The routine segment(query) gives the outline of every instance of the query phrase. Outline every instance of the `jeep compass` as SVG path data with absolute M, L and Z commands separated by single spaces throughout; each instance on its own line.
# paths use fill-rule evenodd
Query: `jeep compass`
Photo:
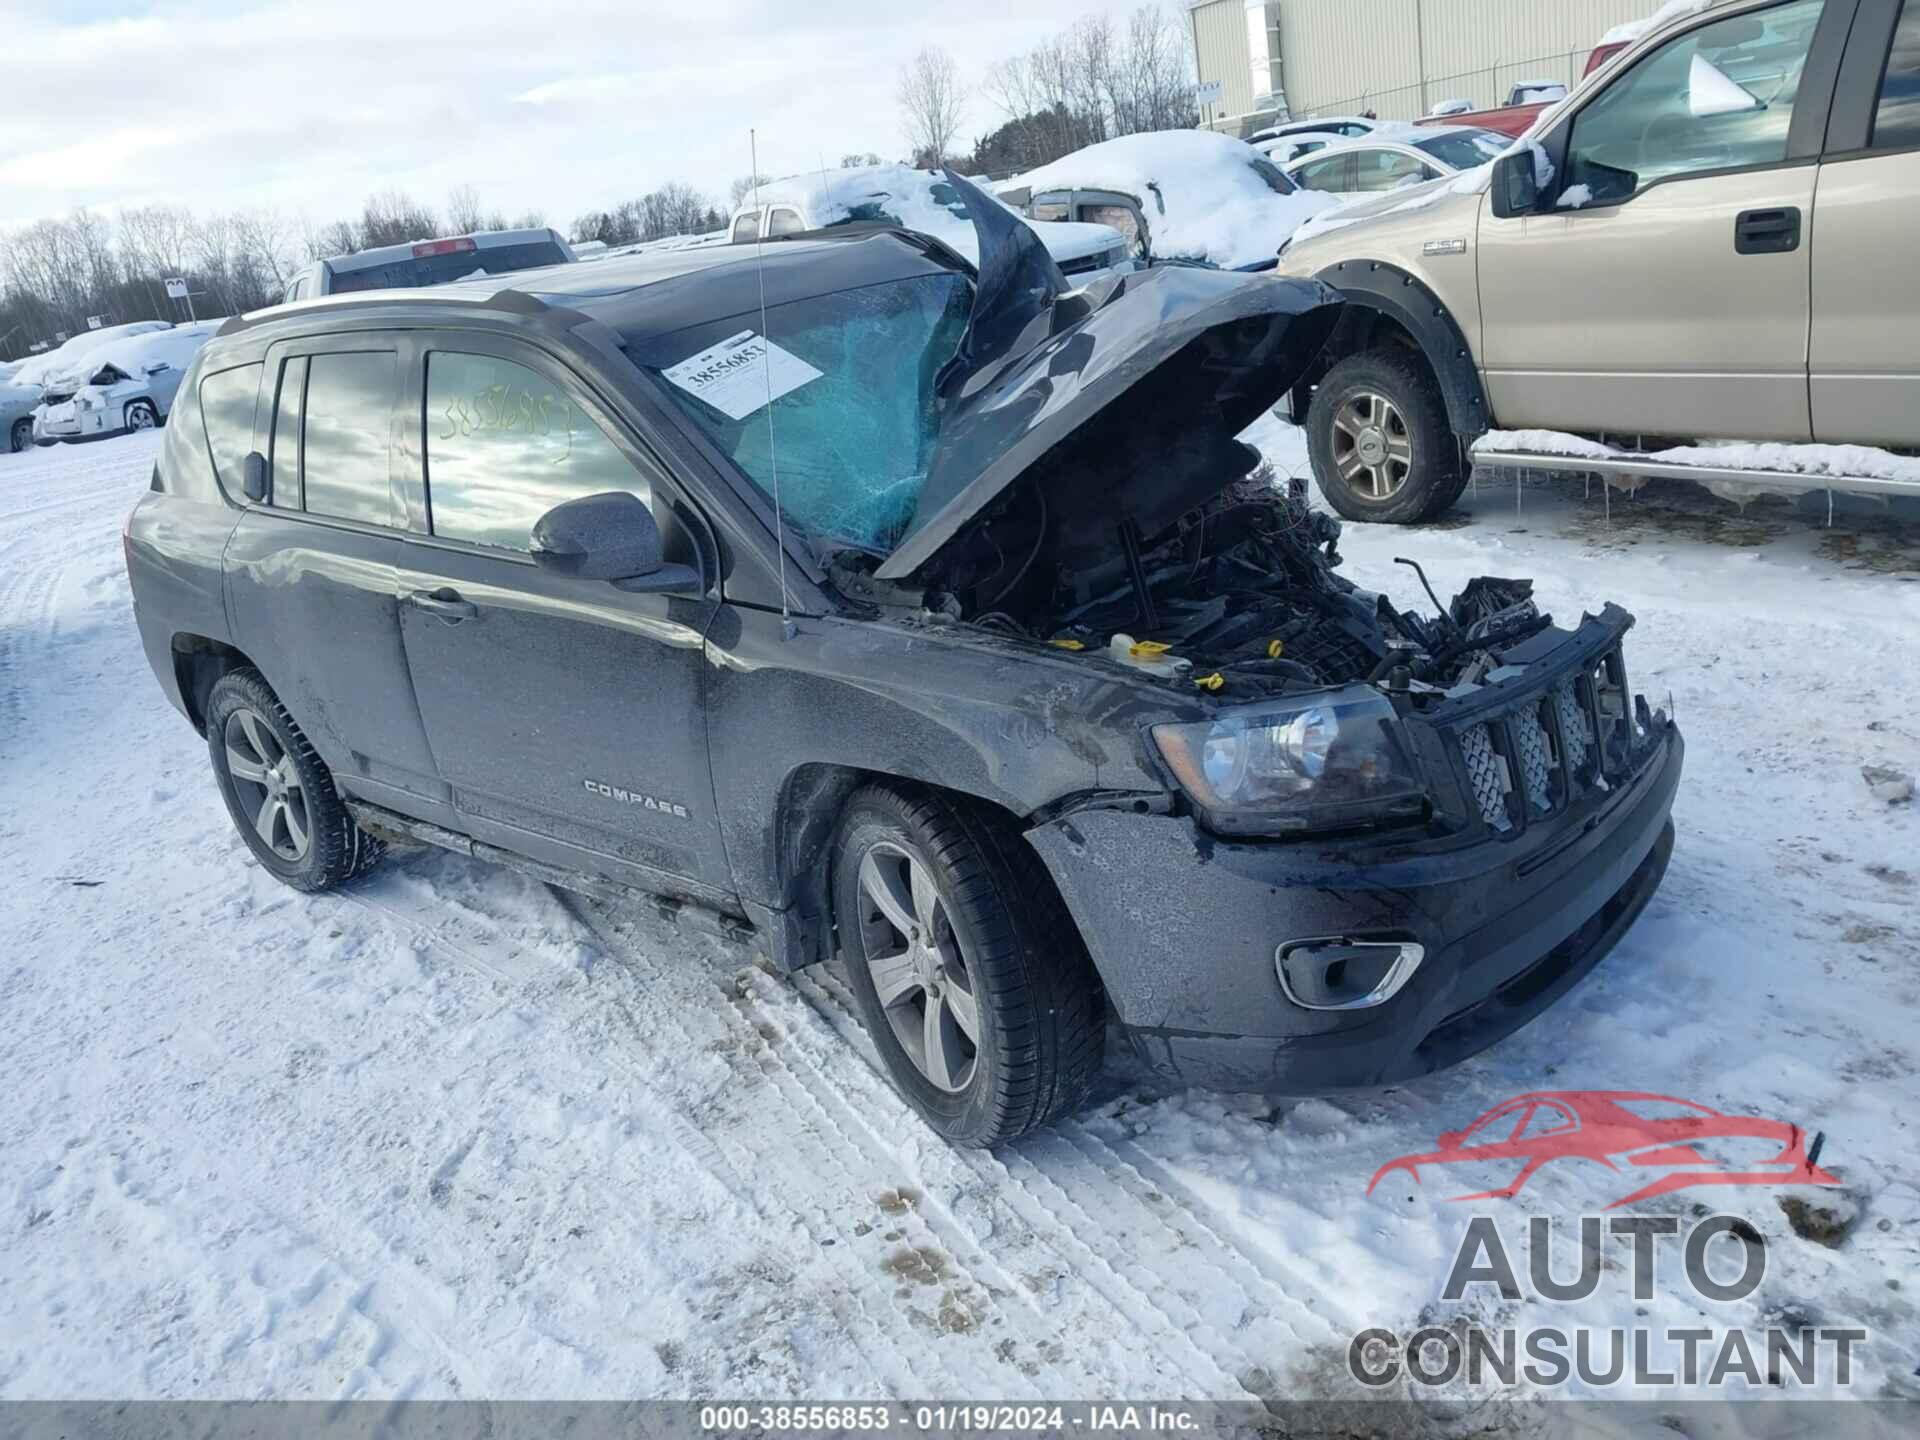
M 359 875 L 395 840 L 440 845 L 589 893 L 651 892 L 719 911 L 785 969 L 838 960 L 892 1080 L 941 1135 L 988 1144 L 1039 1126 L 1084 1096 L 1112 1034 L 1155 1067 L 1197 1083 L 1303 1093 L 1389 1084 L 1467 1057 L 1535 1016 L 1597 964 L 1646 903 L 1667 865 L 1681 736 L 1629 688 L 1617 606 L 1556 626 L 1521 581 L 1481 576 L 1435 612 L 1399 608 L 1340 576 L 1337 522 L 1275 487 L 1239 434 L 1293 386 L 1340 319 L 1341 299 L 1322 284 L 1168 266 L 1071 291 L 1030 228 L 955 178 L 979 226 L 979 269 L 926 235 L 875 226 L 277 308 L 228 322 L 187 375 L 151 486 L 127 522 L 127 558 L 144 648 L 167 696 L 205 736 L 215 782 L 252 857 L 289 886 L 317 891 Z

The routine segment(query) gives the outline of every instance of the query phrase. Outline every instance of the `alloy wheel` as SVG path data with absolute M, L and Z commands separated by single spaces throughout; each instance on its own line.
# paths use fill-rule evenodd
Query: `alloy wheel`
M 880 1005 L 901 1048 L 928 1082 L 947 1093 L 962 1093 L 972 1081 L 979 1064 L 980 1032 L 979 1003 L 971 972 L 927 863 L 901 846 L 885 842 L 874 845 L 862 859 L 859 874 L 861 948 Z
M 304 858 L 311 844 L 311 819 L 300 777 L 292 757 L 262 718 L 250 709 L 238 709 L 228 717 L 223 734 L 228 772 L 243 812 L 248 815 L 260 840 L 279 858 L 295 863 Z
M 1342 480 L 1374 500 L 1385 500 L 1399 492 L 1406 482 L 1413 465 L 1413 442 L 1402 414 L 1392 401 L 1376 391 L 1362 391 L 1345 400 L 1333 418 L 1332 448 L 1334 461 Z
M 129 429 L 137 431 L 153 428 L 155 424 L 155 416 L 152 408 L 144 404 L 135 404 L 127 411 L 127 420 Z

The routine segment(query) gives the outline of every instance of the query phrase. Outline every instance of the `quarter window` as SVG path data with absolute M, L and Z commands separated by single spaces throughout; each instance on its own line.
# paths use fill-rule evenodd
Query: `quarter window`
M 200 385 L 201 408 L 209 448 L 218 480 L 231 494 L 240 495 L 244 458 L 252 450 L 256 403 L 264 365 L 252 364 L 204 376 Z
M 1920 0 L 1905 0 L 1880 90 L 1871 141 L 1873 148 L 1887 149 L 1920 146 Z
M 626 490 L 651 503 L 650 481 L 560 387 L 529 367 L 492 356 L 436 351 L 428 356 L 426 430 L 429 511 L 435 536 L 526 552 L 534 524 L 550 509 L 574 498 Z
M 390 479 L 392 410 L 398 361 L 392 352 L 319 353 L 310 357 L 304 409 L 304 442 L 301 469 L 306 512 L 383 525 L 394 524 Z
M 1768 10 L 1739 14 L 1692 30 L 1647 55 L 1575 115 L 1569 146 L 1569 186 L 1586 186 L 1593 203 L 1618 203 L 1654 182 L 1695 174 L 1784 161 L 1793 107 L 1824 0 L 1797 0 Z

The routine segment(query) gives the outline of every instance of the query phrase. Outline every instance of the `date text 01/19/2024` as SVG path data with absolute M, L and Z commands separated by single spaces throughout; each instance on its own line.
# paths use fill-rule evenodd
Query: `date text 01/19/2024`
M 701 1406 L 698 1417 L 701 1430 L 719 1432 L 754 1430 L 767 1433 L 823 1431 L 884 1433 L 895 1429 L 918 1432 L 995 1432 L 1184 1433 L 1201 1429 L 1200 1418 L 1189 1409 L 1148 1404 L 1098 1403 L 1064 1405 L 967 1402 L 911 1404 L 809 1403 L 791 1404 L 718 1404 Z

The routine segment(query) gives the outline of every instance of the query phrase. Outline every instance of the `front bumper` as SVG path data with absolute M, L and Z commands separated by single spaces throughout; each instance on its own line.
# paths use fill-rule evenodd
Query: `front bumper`
M 1132 1047 L 1153 1068 L 1196 1085 L 1308 1095 L 1389 1085 L 1459 1062 L 1518 1029 L 1569 990 L 1605 956 L 1657 888 L 1674 844 L 1670 813 L 1683 762 L 1683 738 L 1669 722 L 1652 736 L 1632 776 L 1610 790 L 1503 839 L 1234 844 L 1209 835 L 1188 818 L 1091 809 L 1066 815 L 1028 833 L 1079 925 Z M 1306 1010 L 1286 998 L 1274 966 L 1277 948 L 1294 940 L 1331 935 L 1416 941 L 1426 948 L 1424 961 L 1398 993 L 1376 1008 L 1340 1012 Z

